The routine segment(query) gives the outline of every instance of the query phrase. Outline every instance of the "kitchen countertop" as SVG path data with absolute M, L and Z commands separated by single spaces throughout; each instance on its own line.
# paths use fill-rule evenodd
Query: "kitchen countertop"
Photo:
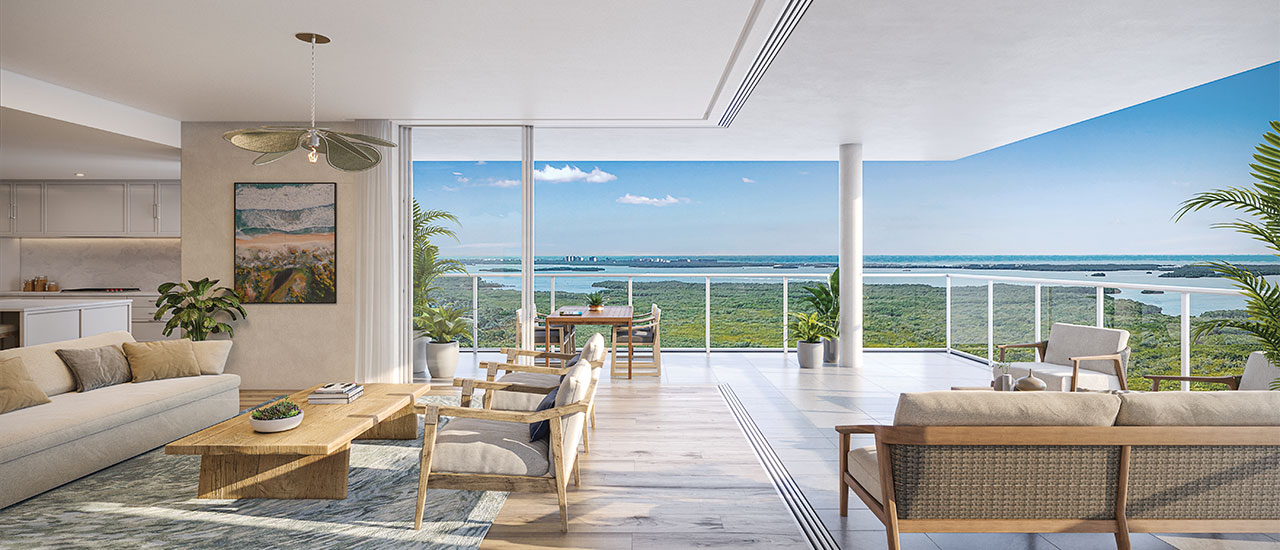
M 123 297 L 130 298 L 137 297 L 156 298 L 160 296 L 159 292 L 151 291 L 104 292 L 36 292 L 14 291 L 0 291 L 0 298 L 11 298 L 16 297 L 29 298 L 42 298 L 46 297 L 53 298 L 82 297 L 89 297 L 93 298 L 104 297 Z
M 59 297 L 60 299 L 49 300 L 45 299 L 0 299 L 0 311 L 7 312 L 36 312 L 59 311 L 99 307 L 112 305 L 133 304 L 131 299 L 74 299 L 67 297 Z

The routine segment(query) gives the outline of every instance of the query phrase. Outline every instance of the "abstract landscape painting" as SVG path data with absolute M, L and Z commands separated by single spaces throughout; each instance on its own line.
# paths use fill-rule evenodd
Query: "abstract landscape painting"
M 336 183 L 236 183 L 235 188 L 235 290 L 245 303 L 336 303 Z

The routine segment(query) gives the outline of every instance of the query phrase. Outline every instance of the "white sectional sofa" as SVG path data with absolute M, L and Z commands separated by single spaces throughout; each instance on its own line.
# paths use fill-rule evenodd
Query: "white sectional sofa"
M 19 356 L 32 378 L 51 399 L 49 403 L 0 414 L 0 508 L 7 506 L 165 444 L 236 415 L 239 407 L 239 377 L 232 374 L 204 375 L 115 385 L 77 394 L 71 372 L 56 354 L 55 350 L 92 348 L 134 341 L 130 333 L 121 331 L 66 341 L 0 351 L 0 360 Z

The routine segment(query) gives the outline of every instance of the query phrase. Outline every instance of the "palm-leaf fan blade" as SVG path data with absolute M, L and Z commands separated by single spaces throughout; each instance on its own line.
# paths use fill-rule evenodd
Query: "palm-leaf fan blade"
M 326 160 L 330 166 L 339 170 L 353 172 L 367 170 L 380 162 L 381 156 L 376 150 L 369 146 L 347 142 L 347 146 L 339 145 L 328 136 L 322 135 L 321 139 L 322 143 L 328 142 Z M 359 153 L 356 148 L 360 148 Z
M 253 162 L 253 165 L 260 166 L 276 161 L 293 152 L 293 150 L 284 151 L 271 153 L 265 153 L 256 158 Z
M 396 147 L 396 144 L 392 142 L 371 136 L 356 133 L 338 132 L 331 132 L 349 139 L 365 142 L 369 144 L 387 147 Z
M 287 130 L 281 131 L 257 129 L 248 129 L 244 130 L 235 130 L 223 134 L 223 138 L 236 146 L 246 150 L 261 153 L 276 153 L 290 151 L 298 147 L 300 139 L 305 132 L 300 130 Z
M 368 155 L 365 151 L 357 147 L 357 144 L 353 143 L 335 132 L 321 131 L 320 135 L 327 139 L 331 142 L 330 150 L 335 149 L 331 145 L 335 145 L 339 148 L 345 149 L 355 155 L 363 158 L 368 161 L 372 161 L 373 157 Z

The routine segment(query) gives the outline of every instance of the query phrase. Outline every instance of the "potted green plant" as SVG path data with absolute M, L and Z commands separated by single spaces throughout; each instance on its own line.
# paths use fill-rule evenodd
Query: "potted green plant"
M 596 292 L 588 293 L 585 297 L 587 301 L 589 311 L 599 311 L 603 310 L 605 291 L 598 291 Z
M 412 306 L 414 318 L 420 317 L 431 304 L 430 295 L 437 290 L 436 281 L 439 276 L 446 273 L 466 273 L 465 266 L 456 260 L 440 258 L 438 246 L 432 242 L 435 237 L 446 237 L 458 241 L 458 236 L 447 224 L 461 224 L 456 216 L 444 210 L 423 210 L 415 198 L 412 204 L 412 236 L 411 249 L 413 270 L 412 274 L 413 294 Z M 413 346 L 414 373 L 426 376 L 427 372 L 427 345 L 430 341 L 429 337 L 421 336 L 414 339 Z M 414 330 L 422 328 L 415 325 Z
M 250 415 L 250 425 L 254 431 L 264 433 L 272 433 L 290 430 L 299 426 L 304 416 L 303 411 L 286 396 L 278 401 L 254 410 Z
M 829 329 L 823 337 L 823 359 L 825 363 L 838 363 L 839 317 L 839 268 L 830 273 L 827 283 L 814 286 L 806 286 L 802 288 L 809 294 L 801 299 L 813 308 Z
M 159 285 L 158 291 L 161 295 L 156 302 L 157 310 L 153 319 L 160 320 L 167 314 L 171 315 L 163 330 L 164 336 L 170 336 L 175 329 L 181 328 L 184 336 L 194 341 L 203 341 L 213 334 L 224 333 L 233 337 L 234 331 L 230 324 L 218 318 L 227 316 L 233 321 L 247 316 L 239 298 L 231 288 L 216 286 L 219 280 L 212 280 L 206 277 L 198 281 L 189 281 L 185 283 L 169 282 Z
M 424 307 L 422 315 L 416 318 L 417 336 L 427 336 L 431 339 L 426 345 L 426 359 L 428 372 L 432 378 L 452 378 L 456 370 L 459 354 L 460 340 L 466 337 L 470 331 L 472 320 L 463 316 L 464 309 L 440 305 Z
M 1280 121 L 1270 121 L 1271 131 L 1264 133 L 1264 142 L 1256 146 L 1251 175 L 1255 180 L 1250 186 L 1219 189 L 1197 194 L 1183 203 L 1173 218 L 1180 221 L 1186 214 L 1208 208 L 1225 208 L 1241 212 L 1249 218 L 1214 224 L 1214 228 L 1233 229 L 1265 244 L 1272 253 L 1280 258 Z M 1235 265 L 1225 261 L 1204 263 L 1240 290 L 1246 301 L 1246 318 L 1216 319 L 1200 322 L 1194 328 L 1193 335 L 1196 339 L 1226 329 L 1238 330 L 1254 337 L 1273 368 L 1280 367 L 1280 286 L 1243 266 Z M 1271 390 L 1280 390 L 1280 378 L 1276 378 L 1269 386 Z
M 822 338 L 829 333 L 830 328 L 817 313 L 792 313 L 792 319 L 788 326 L 791 336 L 797 340 L 797 357 L 802 368 L 815 368 L 822 365 L 823 349 Z

